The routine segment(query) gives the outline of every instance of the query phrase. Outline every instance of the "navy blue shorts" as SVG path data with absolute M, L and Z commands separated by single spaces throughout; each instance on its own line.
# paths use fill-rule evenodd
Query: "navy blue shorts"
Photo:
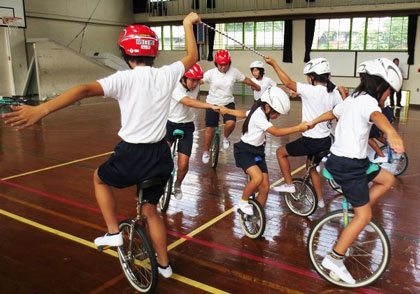
M 165 140 L 161 140 L 160 142 L 147 144 L 133 144 L 122 141 L 116 145 L 114 152 L 107 161 L 100 166 L 98 170 L 98 176 L 107 185 L 117 188 L 123 188 L 135 185 L 147 179 L 158 178 L 162 178 L 162 185 L 154 186 L 144 190 L 144 198 L 151 204 L 157 204 L 163 193 L 165 184 L 169 178 L 174 166 L 169 147 Z
M 309 159 L 312 159 L 313 155 L 323 151 L 328 151 L 332 144 L 330 136 L 323 138 L 313 138 L 302 136 L 302 137 L 285 145 L 286 150 L 290 156 L 302 156 L 307 155 Z
M 185 123 L 175 123 L 168 121 L 166 127 L 166 132 L 165 139 L 166 141 L 171 143 L 171 144 L 175 141 L 175 137 L 173 136 L 173 132 L 175 129 L 179 129 L 183 131 L 184 131 L 184 135 L 182 139 L 179 140 L 178 145 L 177 152 L 179 152 L 186 155 L 186 156 L 190 157 L 192 149 L 193 141 L 193 134 L 195 130 L 195 127 L 193 122 Z
M 334 179 L 341 187 L 344 195 L 353 207 L 360 207 L 367 204 L 370 200 L 368 183 L 374 179 L 380 173 L 380 167 L 378 170 L 368 174 L 366 172 L 371 163 L 368 158 L 364 159 L 354 159 L 345 157 L 341 157 L 331 154 L 325 164 L 325 168 L 330 172 Z
M 247 169 L 252 166 L 257 165 L 263 173 L 268 173 L 268 171 L 265 159 L 265 151 L 264 153 L 265 146 L 263 145 L 257 147 L 246 143 L 242 141 L 234 144 L 234 156 L 237 167 L 242 168 L 245 173 Z
M 206 109 L 205 118 L 205 126 L 208 127 L 217 127 L 219 123 L 219 113 L 214 111 L 211 109 Z M 223 120 L 225 124 L 226 122 L 227 121 L 236 121 L 236 116 L 235 116 L 227 114 L 223 116 Z M 235 103 L 232 102 L 224 106 L 230 109 L 235 109 Z

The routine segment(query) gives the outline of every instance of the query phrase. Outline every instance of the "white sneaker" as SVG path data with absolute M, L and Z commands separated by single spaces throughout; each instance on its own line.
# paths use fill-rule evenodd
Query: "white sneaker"
M 123 245 L 123 241 L 122 232 L 119 233 L 115 235 L 109 235 L 109 233 L 106 233 L 104 236 L 96 238 L 94 241 L 94 244 L 99 247 L 100 246 L 121 246 Z
M 356 282 L 346 268 L 343 262 L 343 260 L 339 260 L 335 259 L 329 255 L 327 255 L 323 260 L 321 264 L 323 267 L 332 271 L 345 282 L 349 284 L 355 284 Z
M 167 267 L 161 267 L 158 263 L 158 272 L 165 278 L 170 278 L 172 276 L 173 272 L 170 264 L 169 263 Z
M 203 155 L 202 156 L 202 161 L 204 164 L 208 164 L 210 160 L 210 156 L 209 151 L 204 151 Z
M 244 213 L 249 215 L 253 215 L 254 213 L 252 205 L 247 202 L 249 201 L 244 201 L 241 199 L 238 204 L 239 209 Z
M 388 156 L 386 155 L 383 157 L 379 156 L 372 161 L 374 163 L 379 163 L 377 164 L 384 163 L 388 162 Z
M 294 184 L 290 184 L 290 185 L 285 183 L 281 185 L 273 188 L 274 191 L 279 192 L 295 193 L 295 188 Z
M 318 201 L 318 207 L 320 208 L 324 208 L 325 207 L 325 203 L 323 199 L 319 200 Z
M 175 185 L 174 188 L 174 195 L 175 199 L 180 200 L 182 199 L 183 195 L 181 188 L 181 186 L 179 186 Z
M 223 137 L 223 147 L 224 149 L 228 149 L 230 145 L 230 141 L 227 139 L 229 138 Z

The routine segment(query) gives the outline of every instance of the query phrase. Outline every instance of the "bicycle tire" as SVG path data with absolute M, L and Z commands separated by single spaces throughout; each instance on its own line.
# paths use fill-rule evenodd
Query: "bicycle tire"
M 340 194 L 344 194 L 343 193 L 341 186 L 334 181 L 336 180 L 331 179 L 327 179 L 328 182 L 331 188 L 335 191 Z
M 249 199 L 249 203 L 253 206 L 254 213 L 252 216 L 246 214 L 241 211 L 239 211 L 240 224 L 243 230 L 248 237 L 252 239 L 256 239 L 263 235 L 265 229 L 266 223 L 266 219 L 264 210 L 260 203 L 255 199 Z
M 312 185 L 308 182 L 304 182 L 302 178 L 293 178 L 292 181 L 295 187 L 296 191 L 295 193 L 285 193 L 285 200 L 287 205 L 292 212 L 298 215 L 303 216 L 308 216 L 314 213 L 317 208 L 318 204 L 317 194 L 316 194 L 315 190 Z
M 172 173 L 165 186 L 164 191 L 160 199 L 159 200 L 159 207 L 162 212 L 166 212 L 168 208 L 170 201 L 172 193 L 174 177 L 173 173 Z
M 380 166 L 385 169 L 389 171 L 396 176 L 402 175 L 406 170 L 408 166 L 408 156 L 406 152 L 401 153 L 403 154 L 398 155 L 392 150 L 391 149 L 392 155 L 392 162 L 388 163 L 382 163 Z M 381 145 L 381 149 L 384 154 L 388 154 L 387 146 L 383 145 L 382 147 Z M 374 158 L 376 159 L 378 156 L 378 154 L 375 154 Z
M 119 228 L 123 235 L 124 244 L 118 248 L 118 255 L 121 266 L 127 279 L 135 289 L 142 293 L 149 293 L 153 292 L 157 284 L 158 274 L 158 267 L 152 243 L 147 235 L 143 226 L 135 224 L 133 228 L 132 220 L 127 219 L 119 223 Z M 131 251 L 129 248 L 130 229 L 134 229 Z
M 344 262 L 348 270 L 356 281 L 356 284 L 349 284 L 343 281 L 337 279 L 331 275 L 329 270 L 325 269 L 321 264 L 324 257 L 333 249 L 332 246 L 336 241 L 344 228 L 343 210 L 336 210 L 325 215 L 318 220 L 313 227 L 308 237 L 307 248 L 311 263 L 319 275 L 331 283 L 340 286 L 350 288 L 364 287 L 378 279 L 385 271 L 389 263 L 391 247 L 387 235 L 379 223 L 373 219 L 359 235 L 347 252 Z M 354 216 L 354 211 L 349 209 L 348 216 L 350 221 Z M 366 229 L 370 225 L 371 231 Z M 368 270 L 372 265 L 372 271 Z
M 217 132 L 214 136 L 214 138 L 212 141 L 210 151 L 211 161 L 211 165 L 214 169 L 217 167 L 220 149 L 220 136 Z

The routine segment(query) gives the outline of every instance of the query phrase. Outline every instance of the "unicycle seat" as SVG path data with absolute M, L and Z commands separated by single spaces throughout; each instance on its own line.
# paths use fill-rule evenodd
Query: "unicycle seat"
M 182 139 L 184 135 L 184 131 L 179 129 L 175 129 L 173 132 L 173 136 L 177 139 Z
M 142 190 L 155 186 L 162 185 L 163 183 L 162 179 L 158 177 L 157 178 L 147 179 L 137 184 L 137 188 L 138 190 Z
M 319 164 L 323 158 L 327 156 L 330 152 L 329 150 L 325 150 L 314 154 L 312 160 L 313 164 L 315 165 L 319 165 Z
M 366 174 L 369 174 L 378 170 L 379 170 L 379 166 L 377 164 L 373 163 L 371 163 L 366 171 Z M 328 179 L 329 180 L 334 180 L 332 174 L 325 168 L 324 168 L 322 173 L 324 177 Z

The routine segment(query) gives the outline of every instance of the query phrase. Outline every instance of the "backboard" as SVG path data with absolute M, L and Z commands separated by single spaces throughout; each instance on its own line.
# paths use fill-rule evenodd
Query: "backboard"
M 18 17 L 22 18 L 22 20 L 17 27 L 26 28 L 26 20 L 24 4 L 24 0 L 0 0 L 0 26 L 3 26 L 8 27 L 6 26 L 8 25 L 3 23 L 2 18 L 3 16 L 14 17 Z

